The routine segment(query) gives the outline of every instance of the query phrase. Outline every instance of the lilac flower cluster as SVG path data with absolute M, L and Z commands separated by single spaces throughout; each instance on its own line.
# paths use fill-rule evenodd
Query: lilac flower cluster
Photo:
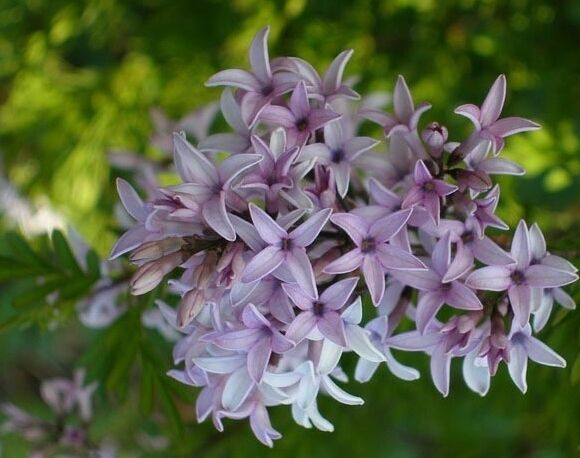
M 563 368 L 565 360 L 531 334 L 545 326 L 555 301 L 571 309 L 575 305 L 561 287 L 578 279 L 574 265 L 548 252 L 540 228 L 520 221 L 508 253 L 486 233 L 489 227 L 506 231 L 507 225 L 495 214 L 500 192 L 490 177 L 497 174 L 521 175 L 521 167 L 500 156 L 506 136 L 539 128 L 536 123 L 517 117 L 500 118 L 506 92 L 506 78 L 499 75 L 481 106 L 463 105 L 454 111 L 473 122 L 475 129 L 464 142 L 450 141 L 447 127 L 433 121 L 420 131 L 419 120 L 431 105 L 415 105 L 403 76 L 398 78 L 393 95 L 393 113 L 382 112 L 368 99 L 362 99 L 342 76 L 353 51 L 340 53 L 322 76 L 306 61 L 295 57 L 269 59 L 266 27 L 255 36 L 249 53 L 251 70 L 227 69 L 211 77 L 206 86 L 224 86 L 220 111 L 233 132 L 205 136 L 194 147 L 181 132 L 173 134 L 174 165 L 183 183 L 151 190 L 145 203 L 124 179 L 117 182 L 122 203 L 136 222 L 116 243 L 112 258 L 131 251 L 130 259 L 138 268 L 130 283 L 133 295 L 149 293 L 169 274 L 180 268 L 170 281 L 171 290 L 182 297 L 176 310 L 159 301 L 160 311 L 182 336 L 174 348 L 174 363 L 185 365 L 169 374 L 185 384 L 201 388 L 195 408 L 199 422 L 211 416 L 216 429 L 223 430 L 223 418 L 248 419 L 257 438 L 269 447 L 280 436 L 269 421 L 268 406 L 290 405 L 296 423 L 330 432 L 334 427 L 318 411 L 317 398 L 322 392 L 345 404 L 363 404 L 363 400 L 344 391 L 337 383 L 348 381 L 339 364 L 343 352 L 355 352 L 359 358 L 354 379 L 365 383 L 383 362 L 394 375 L 407 381 L 419 378 L 419 372 L 396 361 L 390 350 L 422 351 L 430 355 L 432 380 L 443 396 L 449 393 L 451 358 L 462 358 L 464 379 L 471 389 L 484 396 L 502 360 L 516 385 L 525 393 L 527 360 Z M 383 127 L 389 154 L 381 150 L 382 142 L 356 133 L 365 118 Z M 378 316 L 363 325 L 363 301 L 368 294 Z M 415 330 L 396 333 L 403 320 L 414 322 Z

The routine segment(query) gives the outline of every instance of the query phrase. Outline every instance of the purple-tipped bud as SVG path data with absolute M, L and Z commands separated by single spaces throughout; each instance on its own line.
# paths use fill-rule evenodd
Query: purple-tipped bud
M 446 127 L 441 125 L 436 122 L 431 122 L 421 133 L 421 137 L 427 146 L 428 146 L 429 152 L 433 157 L 440 157 L 443 151 L 443 147 L 448 137 L 448 132 Z
M 179 251 L 165 256 L 157 260 L 146 263 L 139 268 L 133 276 L 130 283 L 131 285 L 131 294 L 136 295 L 140 295 L 145 294 L 155 288 L 161 281 L 166 274 L 170 272 L 184 261 L 184 253 Z

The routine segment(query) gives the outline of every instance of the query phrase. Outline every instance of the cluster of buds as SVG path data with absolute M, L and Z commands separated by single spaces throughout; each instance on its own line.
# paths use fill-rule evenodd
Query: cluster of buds
M 207 87 L 224 86 L 220 111 L 233 132 L 202 136 L 195 147 L 181 131 L 173 134 L 174 165 L 183 183 L 149 190 L 145 203 L 127 181 L 118 180 L 118 190 L 125 209 L 137 222 L 117 241 L 111 257 L 131 252 L 131 260 L 139 267 L 130 284 L 133 295 L 151 292 L 171 271 L 170 290 L 182 298 L 176 310 L 159 301 L 160 312 L 182 337 L 174 349 L 175 365 L 184 365 L 169 374 L 185 384 L 201 388 L 196 405 L 198 421 L 211 417 L 218 431 L 223 429 L 222 419 L 248 419 L 257 438 L 269 447 L 280 435 L 269 422 L 268 407 L 289 404 L 297 424 L 330 432 L 334 426 L 318 412 L 317 396 L 324 393 L 345 404 L 362 404 L 364 400 L 346 392 L 336 383 L 348 380 L 340 365 L 342 352 L 354 352 L 359 358 L 354 379 L 367 382 L 382 363 L 397 377 L 410 381 L 419 377 L 419 372 L 396 361 L 391 350 L 421 351 L 430 355 L 432 380 L 443 396 L 449 393 L 451 359 L 463 357 L 463 374 L 468 387 L 485 396 L 493 376 L 503 361 L 518 388 L 525 392 L 527 359 L 546 365 L 564 367 L 565 360 L 531 334 L 545 326 L 555 301 L 571 309 L 575 304 L 560 287 L 578 279 L 574 265 L 548 252 L 539 226 L 519 222 L 509 252 L 486 233 L 489 227 L 505 231 L 509 227 L 495 214 L 500 192 L 490 177 L 498 174 L 521 175 L 524 169 L 500 156 L 506 136 L 539 128 L 537 124 L 519 117 L 500 117 L 506 94 L 506 78 L 499 75 L 481 106 L 463 105 L 454 110 L 474 123 L 474 131 L 462 142 L 449 141 L 448 128 L 434 121 L 419 131 L 419 120 L 431 105 L 415 105 L 403 76 L 398 78 L 392 98 L 393 114 L 380 111 L 375 98 L 361 98 L 342 75 L 353 51 L 344 51 L 336 57 L 322 77 L 307 61 L 292 57 L 268 59 L 268 27 L 256 35 L 249 51 L 251 70 L 224 69 L 209 79 Z M 357 134 L 362 120 L 370 120 L 384 128 L 385 142 Z M 362 303 L 375 305 L 376 317 L 364 324 Z M 416 330 L 396 333 L 400 323 L 413 322 Z M 204 117 L 198 130 L 208 130 Z

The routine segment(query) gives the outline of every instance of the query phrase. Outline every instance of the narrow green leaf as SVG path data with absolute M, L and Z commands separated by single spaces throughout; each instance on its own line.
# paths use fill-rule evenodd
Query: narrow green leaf
M 78 264 L 74 255 L 66 239 L 60 230 L 55 230 L 52 234 L 52 241 L 54 249 L 60 263 L 59 263 L 64 269 L 78 274 L 83 275 L 83 271 Z
M 141 381 L 139 397 L 139 410 L 142 415 L 146 416 L 150 414 L 153 408 L 155 377 L 150 368 L 148 364 L 143 363 L 143 365 L 141 377 Z
M 166 415 L 171 432 L 178 438 L 184 438 L 184 431 L 183 422 L 178 410 L 164 379 L 160 379 L 159 390 L 158 390 L 160 401 Z

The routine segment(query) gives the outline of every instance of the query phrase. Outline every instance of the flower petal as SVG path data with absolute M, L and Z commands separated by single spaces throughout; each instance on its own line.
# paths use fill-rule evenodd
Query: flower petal
M 363 238 L 367 236 L 368 232 L 368 226 L 364 219 L 358 215 L 347 213 L 336 213 L 330 218 L 331 222 L 345 231 L 354 242 L 359 246 L 362 242 Z
M 372 299 L 373 305 L 377 306 L 380 302 L 384 294 L 385 288 L 385 273 L 382 266 L 377 258 L 373 256 L 365 256 L 363 259 L 362 270 L 364 278 Z
M 259 234 L 266 243 L 273 245 L 278 243 L 288 235 L 286 231 L 282 228 L 265 212 L 262 209 L 251 203 L 249 206 L 250 214 L 255 227 Z
M 246 266 L 242 275 L 242 282 L 246 283 L 250 283 L 265 277 L 267 275 L 274 271 L 277 267 L 281 265 L 284 260 L 284 254 L 278 247 L 268 246 L 254 256 L 250 262 Z
M 226 210 L 225 199 L 225 192 L 221 191 L 219 195 L 212 198 L 203 205 L 202 214 L 206 223 L 216 232 L 228 241 L 234 241 L 236 238 L 236 233 Z
M 255 92 L 260 91 L 260 83 L 252 73 L 239 69 L 227 69 L 214 74 L 204 85 L 208 87 L 223 86 L 229 86 Z
M 324 226 L 328 221 L 332 212 L 332 209 L 324 209 L 317 212 L 311 216 L 303 223 L 289 234 L 289 238 L 292 239 L 294 246 L 303 247 L 309 246 L 316 238 L 322 230 Z
M 468 276 L 465 282 L 465 286 L 479 290 L 500 291 L 506 290 L 511 284 L 511 270 L 505 267 L 499 266 L 488 266 L 476 270 Z
M 315 300 L 318 296 L 315 279 L 311 264 L 304 248 L 297 247 L 285 253 L 285 264 L 289 269 L 296 282 L 302 287 L 304 291 Z
M 351 272 L 361 266 L 363 260 L 363 256 L 359 248 L 355 248 L 328 264 L 323 270 L 324 273 L 333 274 L 339 274 Z
M 330 286 L 320 295 L 319 302 L 323 303 L 327 309 L 338 310 L 343 307 L 353 292 L 358 282 L 358 277 L 352 277 L 334 283 Z
M 261 29 L 256 35 L 253 40 L 250 48 L 249 55 L 250 64 L 257 78 L 263 83 L 267 83 L 272 79 L 272 74 L 269 61 L 268 46 L 268 37 L 270 29 L 267 25 Z

